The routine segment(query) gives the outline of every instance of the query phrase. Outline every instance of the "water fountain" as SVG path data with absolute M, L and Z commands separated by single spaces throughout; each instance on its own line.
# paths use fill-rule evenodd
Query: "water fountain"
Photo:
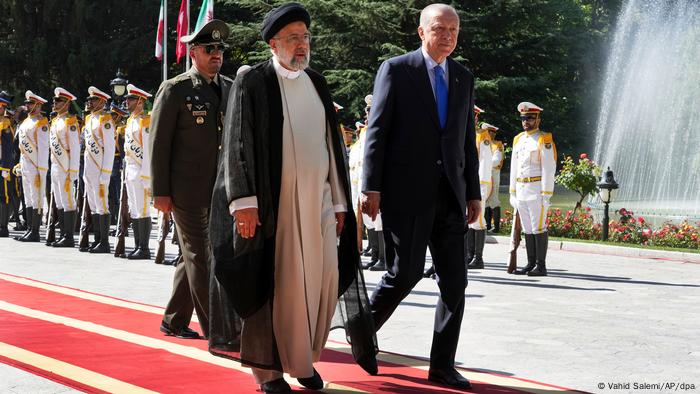
M 618 20 L 607 66 L 595 139 L 594 158 L 603 168 L 611 167 L 620 185 L 620 191 L 610 208 L 617 209 L 623 207 L 643 215 L 674 219 L 700 219 L 700 0 L 629 0 L 624 6 Z

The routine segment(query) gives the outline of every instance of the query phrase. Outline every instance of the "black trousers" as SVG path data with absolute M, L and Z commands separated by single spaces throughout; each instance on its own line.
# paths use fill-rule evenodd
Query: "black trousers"
M 173 284 L 173 291 L 165 311 L 163 320 L 174 329 L 180 329 L 189 325 L 193 310 L 197 312 L 198 319 L 204 335 L 208 337 L 209 329 L 209 276 L 211 264 L 211 244 L 209 236 L 209 208 L 186 209 L 173 206 L 172 216 L 175 221 L 183 257 L 183 262 L 176 267 Z
M 436 308 L 430 364 L 431 368 L 448 368 L 453 367 L 464 309 L 465 291 L 467 283 L 466 268 L 464 262 L 464 233 L 466 218 L 457 201 L 447 179 L 443 177 L 437 190 L 436 203 L 429 211 L 416 216 L 393 214 L 387 209 L 382 214 L 386 256 L 388 271 L 381 279 L 371 297 L 371 310 L 377 330 L 384 324 L 401 302 L 421 279 L 425 261 L 426 248 L 430 247 L 440 292 Z

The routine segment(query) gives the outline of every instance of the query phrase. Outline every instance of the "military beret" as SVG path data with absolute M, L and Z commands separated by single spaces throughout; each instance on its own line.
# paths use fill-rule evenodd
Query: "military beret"
M 290 23 L 299 21 L 304 22 L 308 29 L 311 23 L 309 12 L 300 4 L 292 2 L 284 4 L 268 12 L 264 17 L 261 28 L 261 34 L 264 41 L 267 42 L 271 39 L 283 28 Z
M 206 44 L 212 44 L 219 43 L 223 44 L 230 34 L 230 29 L 226 23 L 217 19 L 213 19 L 199 28 L 199 29 L 189 35 L 186 35 L 180 38 L 180 42 L 184 43 L 205 45 Z

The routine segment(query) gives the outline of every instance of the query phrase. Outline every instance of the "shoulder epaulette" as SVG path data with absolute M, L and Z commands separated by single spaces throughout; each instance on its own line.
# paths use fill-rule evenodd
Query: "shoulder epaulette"
M 101 116 L 100 114 L 99 121 L 100 123 L 104 123 L 110 121 L 112 121 L 112 119 L 111 115 L 107 114 L 102 114 Z
M 172 78 L 172 81 L 175 82 L 181 82 L 190 79 L 190 77 L 189 73 L 182 73 Z
M 488 132 L 484 131 L 482 132 L 477 132 L 476 135 L 476 143 L 479 144 L 480 144 L 485 141 L 490 141 L 490 136 Z
M 4 117 L 0 117 L 0 131 L 9 130 L 11 125 L 11 124 L 10 120 Z
M 227 81 L 228 82 L 232 83 L 233 81 L 234 80 L 226 76 L 219 74 L 219 77 Z
M 142 127 L 149 127 L 150 125 L 150 116 L 147 115 L 145 116 L 139 120 L 139 125 Z
M 36 125 L 37 127 L 48 126 L 49 123 L 47 118 L 43 117 L 38 120 Z
M 527 132 L 523 131 L 514 138 L 513 146 L 515 146 L 516 145 L 518 141 L 522 136 L 527 134 Z
M 552 133 L 548 132 L 542 132 L 542 133 L 539 139 L 541 143 L 551 143 L 553 142 L 553 138 Z
M 78 124 L 78 120 L 76 116 L 72 115 L 68 117 L 67 117 L 65 121 L 65 124 L 70 126 L 72 125 L 76 125 Z

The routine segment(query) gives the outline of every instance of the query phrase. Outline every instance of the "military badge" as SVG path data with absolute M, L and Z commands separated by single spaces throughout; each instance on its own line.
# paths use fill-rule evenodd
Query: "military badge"
M 191 111 L 192 109 L 192 105 L 191 103 L 187 103 L 186 106 L 188 109 L 188 111 Z
M 70 126 L 70 131 L 75 131 L 77 130 L 76 126 Z
M 48 131 L 48 127 L 47 126 L 43 126 L 42 129 L 43 133 L 44 132 Z
M 487 147 L 488 146 L 490 145 L 490 142 L 487 140 L 485 140 L 484 143 Z
M 552 146 L 551 143 L 545 143 L 545 148 L 547 149 L 551 149 Z
M 207 115 L 207 111 L 205 110 L 198 110 L 200 111 L 194 110 L 196 111 L 192 111 L 192 115 L 198 117 L 196 116 L 202 117 L 200 116 L 205 116 Z
M 196 122 L 198 125 L 202 125 L 204 122 L 204 118 L 200 116 L 196 118 Z
M 212 32 L 212 38 L 215 40 L 219 40 L 220 38 L 220 31 L 218 29 L 214 29 Z
M 110 123 L 106 123 L 104 127 L 106 128 L 104 129 L 110 129 L 111 127 Z
M 144 131 L 147 135 L 149 132 L 149 127 L 145 127 L 147 128 L 144 128 Z

